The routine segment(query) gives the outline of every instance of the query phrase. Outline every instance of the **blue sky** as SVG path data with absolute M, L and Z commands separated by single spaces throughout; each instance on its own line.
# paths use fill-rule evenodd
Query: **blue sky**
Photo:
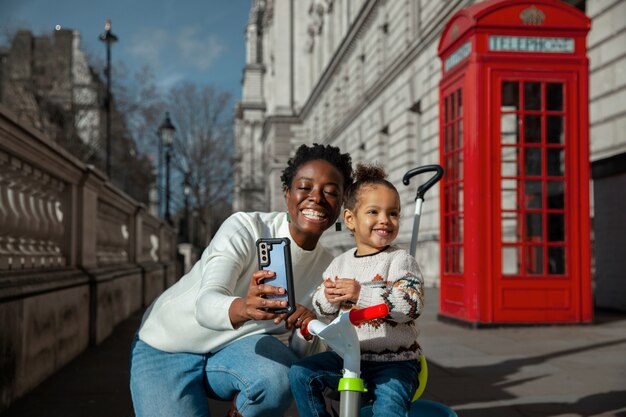
M 104 61 L 105 57 L 105 46 L 97 38 L 104 30 L 105 18 L 112 19 L 112 31 L 120 40 L 112 48 L 112 64 L 123 63 L 130 71 L 135 72 L 145 65 L 150 66 L 159 85 L 166 88 L 182 81 L 189 81 L 203 85 L 209 84 L 230 92 L 236 101 L 240 100 L 242 71 L 245 60 L 244 33 L 252 0 L 99 0 L 0 0 L 0 29 L 3 33 L 20 28 L 30 29 L 37 35 L 52 32 L 56 25 L 80 31 L 82 47 L 89 55 Z

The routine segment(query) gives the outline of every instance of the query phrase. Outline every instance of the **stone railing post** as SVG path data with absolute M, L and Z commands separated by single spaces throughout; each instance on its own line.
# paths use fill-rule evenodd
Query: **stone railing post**
M 85 269 L 97 268 L 96 247 L 96 240 L 98 225 L 97 217 L 98 207 L 98 196 L 106 179 L 103 174 L 96 170 L 91 166 L 87 166 L 80 184 L 80 188 L 78 194 L 79 232 L 78 259 L 78 264 Z

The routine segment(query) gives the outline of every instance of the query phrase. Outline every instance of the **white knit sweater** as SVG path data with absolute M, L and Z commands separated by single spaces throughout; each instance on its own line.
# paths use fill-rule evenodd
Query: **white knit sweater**
M 201 353 L 214 352 L 243 337 L 255 334 L 272 334 L 284 341 L 288 339 L 291 332 L 286 329 L 283 322 L 277 325 L 271 320 L 256 321 L 252 320 L 235 329 L 229 319 L 229 307 L 236 298 L 246 296 L 252 273 L 258 269 L 255 247 L 256 240 L 261 237 L 291 237 L 286 213 L 235 213 L 224 222 L 210 244 L 194 267 L 174 285 L 161 294 L 146 312 L 139 334 L 140 339 L 155 348 L 169 352 L 186 352 Z M 331 254 L 319 244 L 310 252 L 299 247 L 292 238 L 291 251 L 296 302 L 310 308 L 311 297 L 322 272 L 332 259 Z
M 378 361 L 392 361 L 417 359 L 422 351 L 417 341 L 418 331 L 415 321 L 421 313 L 424 299 L 423 279 L 415 258 L 394 244 L 386 249 L 371 255 L 357 256 L 355 248 L 335 258 L 323 274 L 323 278 L 333 280 L 337 278 L 355 278 L 361 285 L 360 295 L 355 307 L 361 308 L 382 303 L 388 304 L 390 312 L 386 318 L 363 323 L 357 328 L 363 360 Z M 313 296 L 313 305 L 320 318 L 332 319 L 341 312 L 349 310 L 355 306 L 348 303 L 330 303 L 324 295 L 324 286 L 320 284 Z

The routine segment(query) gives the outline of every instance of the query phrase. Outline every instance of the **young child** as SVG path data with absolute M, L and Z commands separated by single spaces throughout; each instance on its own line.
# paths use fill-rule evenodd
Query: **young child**
M 357 327 L 361 350 L 361 377 L 365 382 L 369 393 L 374 394 L 373 415 L 408 416 L 411 400 L 418 383 L 420 346 L 417 341 L 418 332 L 414 320 L 420 316 L 423 304 L 423 279 L 415 259 L 408 252 L 393 244 L 399 230 L 400 200 L 397 190 L 386 178 L 384 170 L 377 166 L 359 164 L 355 172 L 355 182 L 347 189 L 344 204 L 344 222 L 355 238 L 356 247 L 335 258 L 324 273 L 324 281 L 313 294 L 313 304 L 319 318 L 332 320 L 342 311 L 384 303 L 390 308 L 387 318 L 366 322 Z M 336 389 L 342 375 L 343 359 L 330 351 L 308 357 L 292 366 L 289 372 L 290 383 L 300 416 L 330 416 L 325 406 L 324 393 L 325 388 Z

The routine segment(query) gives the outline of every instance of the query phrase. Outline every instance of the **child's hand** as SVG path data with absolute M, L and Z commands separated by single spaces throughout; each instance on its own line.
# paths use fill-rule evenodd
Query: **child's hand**
M 324 282 L 324 293 L 327 299 L 331 303 L 338 303 L 350 301 L 356 303 L 358 300 L 360 293 L 361 285 L 356 279 L 350 278 L 336 278 L 334 282 L 328 279 Z

